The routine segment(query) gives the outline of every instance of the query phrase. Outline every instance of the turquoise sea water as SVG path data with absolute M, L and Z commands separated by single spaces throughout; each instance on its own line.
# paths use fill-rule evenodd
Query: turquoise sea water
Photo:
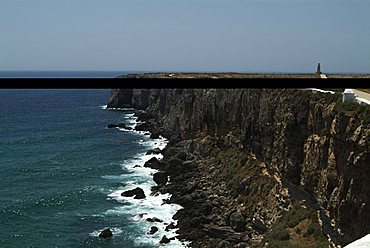
M 104 108 L 111 90 L 101 89 L 99 90 L 0 90 L 0 247 L 157 247 L 160 239 L 164 232 L 164 226 L 158 226 L 160 231 L 153 236 L 146 234 L 152 224 L 137 216 L 141 213 L 149 217 L 154 216 L 162 218 L 167 224 L 171 222 L 171 216 L 178 210 L 179 206 L 173 205 L 161 205 L 163 200 L 168 195 L 150 196 L 150 187 L 154 185 L 151 176 L 153 170 L 145 168 L 133 168 L 137 164 L 142 165 L 149 157 L 144 155 L 148 149 L 158 146 L 164 148 L 165 139 L 152 140 L 141 132 L 127 131 L 106 128 L 107 124 L 123 122 L 131 126 L 136 125 L 132 110 L 108 110 Z M 142 187 L 147 195 L 146 200 L 136 200 L 121 197 L 119 193 L 137 186 Z M 108 227 L 113 231 L 113 238 L 105 240 L 98 237 L 98 232 Z M 180 246 L 174 242 L 173 246 Z

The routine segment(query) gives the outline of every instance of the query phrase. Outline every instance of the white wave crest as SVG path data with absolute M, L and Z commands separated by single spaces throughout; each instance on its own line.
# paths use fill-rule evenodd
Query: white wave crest
M 177 236 L 176 229 L 165 231 L 166 226 L 172 223 L 176 225 L 177 221 L 172 219 L 173 215 L 183 207 L 177 204 L 169 204 L 163 203 L 172 195 L 158 193 L 152 195 L 151 187 L 156 185 L 153 179 L 153 174 L 158 170 L 144 167 L 145 162 L 154 157 L 161 161 L 163 154 L 155 154 L 147 155 L 144 153 L 138 153 L 135 157 L 127 160 L 121 164 L 122 169 L 129 172 L 118 176 L 111 176 L 107 175 L 102 177 L 108 180 L 119 180 L 125 183 L 115 190 L 111 191 L 108 195 L 108 199 L 112 199 L 125 204 L 105 211 L 103 215 L 118 216 L 129 215 L 129 217 L 134 223 L 138 221 L 138 227 L 141 231 L 140 236 L 134 239 L 135 245 L 158 245 L 161 238 L 165 235 L 169 238 Z M 160 135 L 158 139 L 151 139 L 149 135 L 145 135 L 146 131 L 131 130 L 132 134 L 140 136 L 138 143 L 149 150 L 155 148 L 164 149 L 169 141 Z M 134 197 L 124 197 L 121 195 L 124 191 L 136 188 L 140 186 L 146 196 L 144 199 L 134 199 Z M 138 124 L 137 117 L 131 113 L 124 116 L 128 125 L 133 128 Z M 183 243 L 176 239 L 170 242 L 166 247 L 187 247 L 189 243 Z M 153 235 L 149 234 L 148 232 L 152 226 L 158 227 L 158 231 Z M 145 219 L 154 217 L 161 219 L 161 223 L 157 222 L 153 223 Z

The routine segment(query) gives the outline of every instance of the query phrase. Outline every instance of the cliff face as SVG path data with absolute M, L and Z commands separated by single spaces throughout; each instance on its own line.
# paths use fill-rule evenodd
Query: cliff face
M 337 113 L 335 106 L 339 96 L 292 89 L 140 89 L 113 90 L 107 107 L 125 107 L 129 106 L 146 111 L 150 124 L 166 138 L 184 140 L 210 136 L 219 138 L 224 142 L 230 142 L 235 147 L 242 151 L 254 154 L 258 160 L 263 161 L 289 182 L 300 187 L 311 195 L 333 223 L 337 233 L 341 238 L 340 243 L 346 244 L 369 233 L 370 229 L 370 157 L 369 151 L 370 127 L 357 118 L 355 113 Z

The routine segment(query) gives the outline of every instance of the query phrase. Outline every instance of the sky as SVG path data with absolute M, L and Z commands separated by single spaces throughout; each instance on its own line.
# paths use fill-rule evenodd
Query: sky
M 307 73 L 314 72 L 319 61 L 323 73 L 370 73 L 370 0 L 0 0 L 0 70 L 109 70 L 132 71 L 207 71 L 262 72 L 296 72 Z

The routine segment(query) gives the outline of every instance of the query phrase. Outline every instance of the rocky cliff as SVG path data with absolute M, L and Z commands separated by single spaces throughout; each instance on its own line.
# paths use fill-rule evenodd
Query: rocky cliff
M 234 232 L 244 232 L 249 223 L 257 230 L 259 224 L 256 219 L 263 219 L 259 233 L 264 234 L 284 217 L 284 212 L 294 208 L 293 200 L 305 199 L 306 205 L 317 212 L 325 233 L 336 244 L 343 245 L 370 233 L 370 155 L 369 151 L 370 125 L 359 117 L 359 113 L 354 111 L 340 111 L 340 94 L 325 94 L 293 89 L 124 89 L 112 90 L 108 106 L 117 108 L 130 106 L 142 111 L 138 112 L 138 117 L 146 121 L 147 128 L 168 138 L 173 146 L 182 146 L 183 151 L 198 158 L 197 163 L 203 164 L 205 181 L 211 195 L 214 181 L 225 181 L 224 190 L 234 197 L 228 206 L 241 205 L 233 209 L 222 225 L 231 226 Z M 205 236 L 214 237 L 227 233 L 211 226 L 210 220 L 198 219 Z M 292 240 L 297 236 L 289 227 L 288 237 Z M 199 238 L 186 236 L 187 239 L 199 240 L 199 244 L 207 244 Z M 294 227 L 300 227 L 305 224 L 303 220 Z M 238 221 L 241 217 L 235 214 L 243 215 L 243 222 Z M 222 240 L 237 245 L 236 241 Z M 284 190 L 288 190 L 289 194 L 283 194 Z

